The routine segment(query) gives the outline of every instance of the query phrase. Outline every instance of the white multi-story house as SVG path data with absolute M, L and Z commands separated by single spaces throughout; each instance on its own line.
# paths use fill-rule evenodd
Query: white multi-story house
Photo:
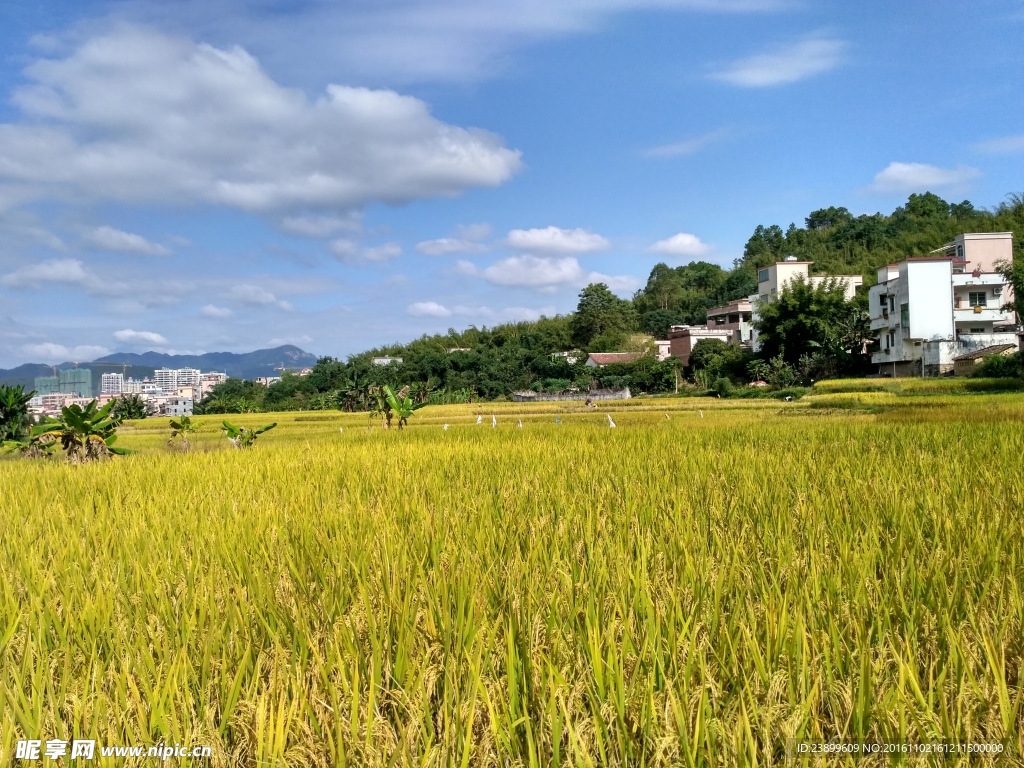
M 100 395 L 121 395 L 124 383 L 124 377 L 122 373 L 105 373 L 101 375 L 101 384 Z
M 200 374 L 199 381 L 199 389 L 200 399 L 206 396 L 217 385 L 227 380 L 227 374 L 222 372 L 208 372 Z
M 1011 291 L 997 266 L 1012 259 L 1012 233 L 965 233 L 926 257 L 913 257 L 878 269 L 878 283 L 869 290 L 871 328 L 879 347 L 872 355 L 872 362 L 879 365 L 879 373 L 894 376 L 943 374 L 954 371 L 954 358 L 992 346 L 1017 343 L 1015 312 L 1004 308 L 1012 299 Z
M 750 327 L 750 340 L 755 352 L 759 349 L 758 334 L 755 326 L 759 319 L 758 304 L 762 302 L 770 302 L 793 280 L 802 279 L 814 287 L 830 280 L 838 281 L 843 285 L 847 302 L 853 298 L 857 288 L 864 283 L 861 275 L 809 275 L 809 267 L 814 262 L 800 261 L 792 255 L 782 261 L 767 266 L 758 270 L 758 293 L 748 298 L 751 302 Z

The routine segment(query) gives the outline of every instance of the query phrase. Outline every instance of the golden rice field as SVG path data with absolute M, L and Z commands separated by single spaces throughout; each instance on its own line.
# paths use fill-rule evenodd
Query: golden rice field
M 365 415 L 322 413 L 231 416 L 245 427 L 280 421 L 250 452 L 231 450 L 209 416 L 191 454 L 169 450 L 166 419 L 126 426 L 121 441 L 139 454 L 89 466 L 0 461 L 0 764 L 9 765 L 18 739 L 91 738 L 102 744 L 212 745 L 213 758 L 164 765 L 265 766 L 765 766 L 786 764 L 786 740 L 1001 742 L 1007 751 L 997 765 L 1021 765 L 1024 632 L 1024 394 L 846 393 L 841 386 L 796 402 L 695 399 L 640 399 L 589 410 L 578 404 L 439 406 L 418 411 L 405 431 L 368 429 Z M 792 765 L 889 765 L 889 759 L 804 757 Z M 81 765 L 152 765 L 143 760 L 99 758 Z M 978 765 L 993 761 L 961 757 L 913 764 Z

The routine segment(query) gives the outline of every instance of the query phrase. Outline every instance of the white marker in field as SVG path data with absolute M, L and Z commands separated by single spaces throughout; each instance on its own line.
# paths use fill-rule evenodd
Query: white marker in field
M 519 429 L 522 429 L 523 427 L 521 419 L 519 419 L 517 425 Z
M 343 427 L 339 427 L 339 433 L 343 433 L 344 430 Z
M 496 417 L 492 414 L 492 428 L 496 427 L 497 425 Z
M 446 422 L 443 426 L 443 431 L 447 431 L 449 428 L 449 424 L 447 423 Z
M 702 410 L 699 410 L 700 416 L 702 418 L 703 418 L 703 414 Z
M 482 415 L 478 415 L 476 423 L 477 425 L 481 425 L 482 423 Z
M 616 426 L 610 414 L 606 414 L 610 428 L 615 428 Z
M 666 420 L 670 420 L 669 414 L 665 413 L 664 415 Z

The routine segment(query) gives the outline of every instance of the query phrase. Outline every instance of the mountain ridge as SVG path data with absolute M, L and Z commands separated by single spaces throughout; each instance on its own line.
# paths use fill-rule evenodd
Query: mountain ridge
M 35 377 L 52 375 L 53 368 L 64 369 L 75 367 L 87 368 L 93 371 L 94 388 L 98 388 L 100 374 L 107 372 L 120 372 L 118 367 L 127 366 L 126 375 L 137 377 L 151 376 L 155 368 L 197 368 L 202 371 L 217 371 L 226 373 L 231 377 L 251 379 L 263 376 L 279 375 L 275 368 L 297 368 L 310 367 L 316 363 L 317 357 L 292 344 L 273 348 L 256 350 L 248 353 L 212 352 L 196 355 L 177 355 L 150 351 L 142 353 L 113 353 L 88 362 L 65 362 L 54 366 L 38 363 L 27 363 L 11 369 L 0 369 L 0 383 L 25 386 L 30 389 L 34 386 Z

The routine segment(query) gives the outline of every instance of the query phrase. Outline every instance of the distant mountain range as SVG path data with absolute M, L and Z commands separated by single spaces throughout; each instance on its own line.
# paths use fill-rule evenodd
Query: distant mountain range
M 291 344 L 270 349 L 264 349 L 246 353 L 213 352 L 200 355 L 173 355 L 149 351 L 141 354 L 131 353 L 116 353 L 99 358 L 91 362 L 78 362 L 77 367 L 93 370 L 93 385 L 97 390 L 101 373 L 124 372 L 126 376 L 138 379 L 152 376 L 155 368 L 196 368 L 204 372 L 217 371 L 226 373 L 232 377 L 251 379 L 263 376 L 279 375 L 279 368 L 299 369 L 313 366 L 317 360 L 316 356 Z M 76 367 L 76 363 L 66 362 L 55 366 L 28 363 L 11 369 L 0 369 L 0 383 L 25 386 L 28 390 L 32 388 L 36 377 L 51 376 L 54 369 L 64 369 Z

